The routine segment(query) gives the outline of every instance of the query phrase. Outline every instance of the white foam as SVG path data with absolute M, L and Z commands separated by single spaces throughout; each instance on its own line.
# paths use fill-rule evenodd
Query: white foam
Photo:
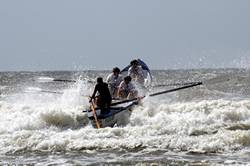
M 9 100 L 4 101 L 0 101 L 0 145 L 2 153 L 24 151 L 84 151 L 88 152 L 94 150 L 104 149 L 111 150 L 113 149 L 118 150 L 127 149 L 134 150 L 139 148 L 143 148 L 147 150 L 158 149 L 178 151 L 212 152 L 229 151 L 233 151 L 249 145 L 250 131 L 233 127 L 239 124 L 250 125 L 250 100 L 228 100 L 224 99 L 216 100 L 204 100 L 188 102 L 171 102 L 166 98 L 149 98 L 145 99 L 142 106 L 135 107 L 130 118 L 129 124 L 124 127 L 106 128 L 97 130 L 88 125 L 88 121 L 86 115 L 82 112 L 83 106 L 88 106 L 88 98 L 84 95 L 89 95 L 91 91 L 87 84 L 77 83 L 64 90 L 62 95 L 44 94 L 18 94 Z

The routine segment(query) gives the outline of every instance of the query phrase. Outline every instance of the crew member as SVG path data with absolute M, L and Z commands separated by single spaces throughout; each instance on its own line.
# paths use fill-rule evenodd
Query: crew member
M 110 107 L 112 99 L 108 86 L 108 84 L 103 82 L 103 81 L 102 77 L 98 77 L 97 80 L 97 85 L 96 83 L 94 91 L 90 99 L 90 102 L 92 102 L 93 98 L 94 100 L 96 96 L 95 96 L 98 91 L 99 95 L 98 97 L 97 95 L 97 104 L 100 108 L 101 110 L 101 114 L 105 114 L 110 112 Z
M 118 90 L 118 94 L 119 98 L 125 99 L 123 98 L 125 98 L 129 99 L 137 97 L 138 93 L 136 89 L 135 90 L 135 86 L 131 83 L 131 79 L 132 80 L 130 76 L 126 76 L 122 82 L 120 84 Z
M 120 74 L 120 69 L 118 67 L 114 67 L 116 68 L 113 68 L 113 73 L 109 74 L 107 78 L 107 81 L 110 92 L 112 97 L 117 97 L 118 86 L 119 86 L 123 79 L 121 75 Z
M 143 70 L 141 66 L 137 60 L 133 60 L 130 62 L 130 66 L 131 66 L 128 70 L 128 74 L 134 81 L 140 83 L 138 84 L 144 85 L 145 78 Z

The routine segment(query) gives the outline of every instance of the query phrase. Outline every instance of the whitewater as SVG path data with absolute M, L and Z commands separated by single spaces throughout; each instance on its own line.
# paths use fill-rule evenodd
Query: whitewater
M 178 165 L 182 164 L 225 165 L 250 165 L 250 70 L 246 69 L 194 69 L 192 70 L 156 70 L 152 72 L 153 78 L 153 84 L 148 89 L 148 94 L 177 87 L 168 84 L 182 83 L 196 81 L 202 81 L 204 85 L 153 97 L 146 97 L 141 104 L 134 108 L 127 125 L 110 128 L 95 129 L 90 125 L 86 114 L 82 111 L 89 107 L 88 98 L 94 87 L 94 80 L 99 76 L 106 78 L 110 71 L 57 71 L 35 72 L 0 72 L 0 164 L 41 165 L 103 165 L 107 164 L 120 165 L 148 165 L 153 164 L 164 165 L 173 164 Z M 76 80 L 76 82 L 57 82 L 52 79 L 63 79 Z

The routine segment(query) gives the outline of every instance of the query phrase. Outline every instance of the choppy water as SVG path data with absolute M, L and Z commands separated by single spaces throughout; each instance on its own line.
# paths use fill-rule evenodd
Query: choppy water
M 108 71 L 62 72 L 0 72 L 0 164 L 61 165 L 103 165 L 107 164 L 120 165 L 148 165 L 153 164 L 164 165 L 168 164 L 183 165 L 187 164 L 210 165 L 250 165 L 250 70 L 240 69 L 203 69 L 199 70 L 177 70 L 153 71 L 154 82 L 149 94 L 174 87 L 158 85 L 196 81 L 202 81 L 205 85 L 154 97 L 149 97 L 143 100 L 143 104 L 134 108 L 128 124 L 123 127 L 106 128 L 97 130 L 91 127 L 85 114 L 81 111 L 88 106 L 88 95 L 92 93 L 93 85 L 92 80 L 99 76 L 107 77 Z M 77 83 L 55 82 L 48 78 L 70 79 L 77 80 Z

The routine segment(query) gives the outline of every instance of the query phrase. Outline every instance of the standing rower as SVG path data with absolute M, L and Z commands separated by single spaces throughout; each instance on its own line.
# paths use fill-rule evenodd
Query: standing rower
M 138 83 L 142 85 L 144 85 L 145 79 L 145 75 L 141 65 L 139 64 L 138 60 L 133 60 L 130 62 L 130 66 L 128 70 L 128 74 L 132 79 L 133 80 Z
M 94 91 L 90 99 L 90 101 L 91 103 L 93 99 L 97 98 L 97 106 L 99 106 L 101 110 L 101 114 L 105 114 L 110 112 L 110 107 L 112 99 L 108 86 L 108 84 L 103 82 L 103 81 L 102 77 L 98 77 L 97 80 L 97 85 L 96 83 Z M 98 91 L 99 95 L 100 96 L 95 96 Z

